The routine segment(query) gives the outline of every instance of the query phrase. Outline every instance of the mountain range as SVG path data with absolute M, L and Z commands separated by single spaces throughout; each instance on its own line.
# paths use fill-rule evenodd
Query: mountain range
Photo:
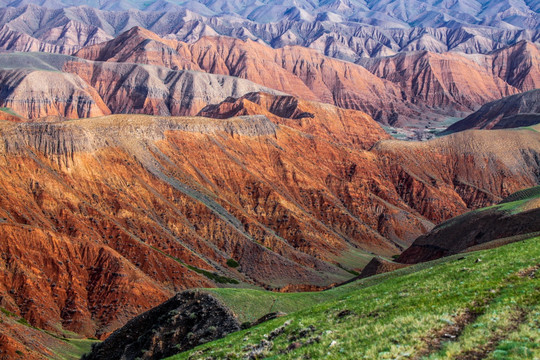
M 487 53 L 523 40 L 538 43 L 540 37 L 539 30 L 538 4 L 533 1 L 476 1 L 472 2 L 394 1 L 296 1 L 267 2 L 261 1 L 206 1 L 172 2 L 158 1 L 82 2 L 40 1 L 4 1 L 4 7 L 0 8 L 0 49 L 11 50 L 34 49 L 69 54 L 84 46 L 95 44 L 113 38 L 135 26 L 141 27 L 176 40 L 192 42 L 204 37 L 221 35 L 261 42 L 276 48 L 292 45 L 299 45 L 320 51 L 325 55 L 355 62 L 363 58 L 388 56 L 407 51 Z
M 538 355 L 538 336 L 530 329 L 538 312 L 537 250 L 540 168 L 540 3 L 536 0 L 231 0 L 82 0 L 0 0 L 0 359 L 109 359 L 156 359 L 179 354 L 177 358 L 244 358 L 281 357 L 478 359 L 493 354 L 494 358 L 519 359 Z
M 486 55 L 449 53 L 438 54 L 425 51 L 399 54 L 395 56 L 365 60 L 359 65 L 325 56 L 314 50 L 296 46 L 277 49 L 249 40 L 244 41 L 227 37 L 206 37 L 192 43 L 166 39 L 138 26 L 111 40 L 82 48 L 72 56 L 37 53 L 0 54 L 2 84 L 0 106 L 9 108 L 23 117 L 33 119 L 54 115 L 69 118 L 125 113 L 142 113 L 152 115 L 196 115 L 205 105 L 218 103 L 229 97 L 240 97 L 250 92 L 258 91 L 293 94 L 303 99 L 328 103 L 345 108 L 365 111 L 381 123 L 396 126 L 432 126 L 450 117 L 463 117 L 487 102 L 535 88 L 540 84 L 540 51 L 537 45 L 524 41 Z M 43 84 L 30 90 L 29 83 Z M 35 81 L 55 77 L 48 81 Z
M 284 291 L 317 289 L 347 280 L 351 273 L 359 270 L 376 254 L 388 257 L 399 253 L 436 224 L 471 209 L 494 204 L 513 191 L 538 184 L 540 132 L 527 130 L 499 130 L 494 144 L 492 130 L 461 132 L 431 141 L 417 143 L 392 140 L 375 121 L 363 113 L 281 95 L 253 93 L 236 100 L 228 99 L 219 106 L 207 106 L 203 111 L 206 117 L 155 117 L 144 115 L 112 115 L 81 120 L 45 123 L 2 122 L 2 181 L 0 207 L 2 259 L 0 293 L 3 307 L 23 316 L 32 325 L 60 335 L 64 329 L 89 337 L 105 337 L 131 317 L 167 299 L 179 290 L 193 287 L 252 286 Z
M 111 2 L 95 0 L 74 1 L 68 0 L 22 0 L 16 1 L 2 0 L 0 7 L 19 7 L 27 5 L 41 5 L 51 9 L 62 9 L 77 6 L 83 6 L 108 11 L 116 11 L 137 10 L 147 12 L 153 12 L 161 10 L 172 11 L 186 9 L 204 16 L 219 16 L 244 19 L 259 23 L 275 22 L 284 18 L 299 20 L 330 19 L 335 22 L 355 22 L 363 24 L 374 24 L 397 28 L 417 27 L 440 27 L 452 23 L 502 28 L 538 29 L 538 4 L 531 0 L 509 1 L 491 1 L 487 0 L 464 2 L 441 2 L 430 0 L 411 0 L 404 2 L 393 0 L 378 1 L 372 0 L 303 0 L 299 1 L 287 0 L 278 1 L 258 0 L 242 0 L 228 1 L 204 0 L 196 1 L 175 0 L 127 1 Z

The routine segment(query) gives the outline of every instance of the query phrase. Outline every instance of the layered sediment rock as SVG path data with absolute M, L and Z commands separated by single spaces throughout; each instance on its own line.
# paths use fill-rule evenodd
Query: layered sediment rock
M 283 96 L 255 94 L 208 109 L 213 115 L 232 110 L 241 117 L 225 119 L 158 117 L 142 115 L 117 115 L 50 123 L 1 122 L 0 161 L 0 229 L 1 235 L 0 286 L 1 306 L 27 319 L 31 324 L 59 334 L 65 329 L 87 336 L 105 337 L 135 316 L 165 300 L 175 292 L 186 288 L 222 286 L 236 282 L 273 289 L 319 288 L 347 280 L 351 275 L 342 268 L 360 270 L 372 255 L 393 256 L 438 223 L 475 208 L 493 204 L 513 191 L 538 184 L 540 141 L 539 132 L 527 130 L 465 132 L 422 143 L 401 142 L 389 139 L 373 120 L 364 114 Z M 240 266 L 228 266 L 231 258 Z M 341 119 L 329 125 L 327 119 Z
M 1 97 L 0 106 L 9 108 L 15 112 L 29 118 L 38 118 L 48 116 L 56 116 L 72 118 L 102 116 L 112 113 L 95 89 L 88 85 L 77 75 L 58 72 L 23 69 L 0 70 L 0 91 Z
M 88 47 L 79 51 L 76 55 L 89 60 L 113 62 L 132 62 L 170 67 L 174 69 L 188 69 L 238 77 L 308 100 L 315 100 L 334 104 L 341 107 L 365 111 L 383 122 L 393 121 L 400 115 L 405 117 L 415 113 L 414 109 L 404 106 L 401 101 L 401 93 L 397 86 L 390 82 L 379 79 L 360 66 L 326 57 L 314 50 L 298 47 L 289 47 L 274 49 L 250 40 L 245 41 L 224 37 L 205 37 L 192 44 L 162 39 L 152 32 L 136 27 L 109 42 Z
M 0 54 L 0 64 L 3 68 L 0 72 L 1 92 L 0 106 L 9 108 L 23 117 L 33 120 L 50 116 L 54 120 L 65 118 L 81 118 L 105 115 L 112 113 L 139 113 L 153 115 L 194 115 L 206 105 L 220 102 L 230 96 L 239 97 L 252 91 L 262 91 L 278 94 L 279 92 L 243 79 L 192 71 L 176 71 L 153 66 L 119 63 L 103 63 L 87 61 L 67 56 L 38 53 L 26 54 Z

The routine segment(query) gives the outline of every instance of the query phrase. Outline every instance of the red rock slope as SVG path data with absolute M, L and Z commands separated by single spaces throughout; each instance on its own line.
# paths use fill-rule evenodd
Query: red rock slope
M 163 66 L 173 69 L 187 69 L 239 77 L 308 100 L 315 100 L 336 105 L 340 107 L 365 111 L 380 122 L 401 125 L 420 122 L 436 121 L 449 116 L 458 116 L 477 109 L 486 102 L 533 88 L 537 85 L 540 74 L 538 48 L 534 44 L 523 42 L 487 55 L 468 55 L 450 52 L 439 54 L 426 51 L 399 54 L 395 56 L 361 60 L 362 66 L 326 57 L 316 50 L 293 46 L 274 49 L 250 40 L 244 41 L 226 37 L 204 37 L 192 44 L 164 39 L 149 31 L 136 27 L 112 40 L 81 49 L 76 55 L 86 59 L 102 61 L 138 63 Z
M 364 110 L 384 122 L 399 115 L 406 117 L 415 113 L 414 106 L 406 107 L 401 103 L 401 90 L 391 82 L 379 79 L 360 66 L 324 56 L 316 50 L 294 46 L 274 49 L 250 40 L 244 41 L 227 37 L 205 37 L 192 44 L 162 39 L 150 31 L 136 27 L 110 41 L 85 48 L 76 53 L 78 57 L 98 61 L 138 63 L 165 66 L 174 69 L 189 69 L 244 78 L 254 82 L 304 99 L 321 101 L 346 108 Z
M 238 97 L 253 91 L 279 92 L 240 78 L 190 71 L 176 71 L 155 66 L 120 63 L 105 63 L 88 61 L 67 56 L 41 53 L 0 54 L 0 107 L 7 107 L 27 118 L 34 120 L 46 117 L 65 118 L 81 118 L 99 116 L 114 113 L 140 113 L 154 115 L 194 115 L 206 105 L 219 102 L 230 96 Z
M 53 123 L 0 123 L 0 253 L 0 306 L 20 315 L 34 325 L 58 333 L 69 330 L 85 336 L 105 336 L 137 314 L 163 301 L 176 291 L 190 287 L 232 286 L 231 282 L 270 288 L 323 286 L 346 280 L 351 275 L 341 268 L 360 270 L 374 254 L 390 256 L 401 252 L 411 241 L 442 221 L 476 207 L 492 204 L 512 191 L 538 184 L 540 134 L 532 131 L 467 132 L 424 143 L 405 143 L 387 139 L 387 135 L 367 115 L 288 97 L 251 94 L 242 99 L 229 101 L 214 109 L 212 115 L 231 110 L 244 116 L 228 119 L 154 117 L 139 115 L 120 115 Z M 229 258 L 239 262 L 238 268 L 227 265 Z

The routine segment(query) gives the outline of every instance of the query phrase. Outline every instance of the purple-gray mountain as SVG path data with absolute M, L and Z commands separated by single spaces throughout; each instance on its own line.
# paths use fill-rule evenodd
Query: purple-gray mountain
M 253 0 L 222 1 L 216 0 L 186 1 L 117 1 L 24 0 L 20 1 L 0 1 L 0 50 L 45 51 L 69 54 L 81 47 L 105 41 L 135 26 L 145 28 L 160 35 L 191 42 L 208 35 L 225 35 L 243 39 L 257 40 L 275 47 L 299 45 L 320 50 L 326 55 L 355 62 L 362 58 L 393 55 L 403 51 L 427 50 L 433 52 L 458 51 L 468 53 L 487 53 L 523 40 L 538 43 L 540 38 L 539 2 L 534 0 L 506 1 L 414 1 L 300 0 L 261 1 Z

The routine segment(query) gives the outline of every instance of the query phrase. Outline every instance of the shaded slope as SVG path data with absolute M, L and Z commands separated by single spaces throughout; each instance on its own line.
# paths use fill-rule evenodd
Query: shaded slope
M 273 90 L 246 80 L 229 76 L 217 75 L 193 71 L 175 71 L 155 66 L 147 66 L 135 64 L 87 62 L 72 61 L 64 64 L 63 71 L 76 74 L 97 90 L 114 113 L 128 113 L 169 116 L 177 116 L 194 115 L 206 105 L 219 102 L 230 96 L 238 97 L 253 91 L 263 91 L 271 93 L 280 93 Z
M 28 16 L 19 18 L 19 20 L 23 18 L 25 23 L 23 30 L 15 24 L 7 24 L 0 22 L 4 25 L 0 28 L 0 49 L 4 51 L 43 52 L 62 54 L 71 54 L 83 46 L 94 44 L 109 40 L 112 37 L 108 35 L 102 30 L 92 25 L 77 21 L 67 21 L 56 28 L 53 20 L 49 18 L 36 20 L 36 17 L 42 16 L 43 12 L 38 11 L 37 14 L 31 14 Z M 28 23 L 38 20 L 45 21 L 38 26 L 43 27 L 35 32 L 30 31 L 26 28 Z
M 479 110 L 449 127 L 446 132 L 454 132 L 472 129 L 490 129 L 513 128 L 531 126 L 540 123 L 540 90 L 532 90 L 524 93 L 515 95 L 491 102 L 482 106 Z
M 0 28 L 0 49 L 7 51 L 21 51 L 25 52 L 38 51 L 53 53 L 72 53 L 75 49 L 71 48 L 65 49 L 60 46 L 42 41 L 32 37 L 24 32 L 19 32 L 10 28 L 9 26 L 5 25 Z
M 513 194 L 498 205 L 468 213 L 441 224 L 427 234 L 420 237 L 404 252 L 400 256 L 397 261 L 404 263 L 415 263 L 432 260 L 441 257 L 455 254 L 480 245 L 502 239 L 521 235 L 525 237 L 529 234 L 540 232 L 540 188 L 536 187 Z

